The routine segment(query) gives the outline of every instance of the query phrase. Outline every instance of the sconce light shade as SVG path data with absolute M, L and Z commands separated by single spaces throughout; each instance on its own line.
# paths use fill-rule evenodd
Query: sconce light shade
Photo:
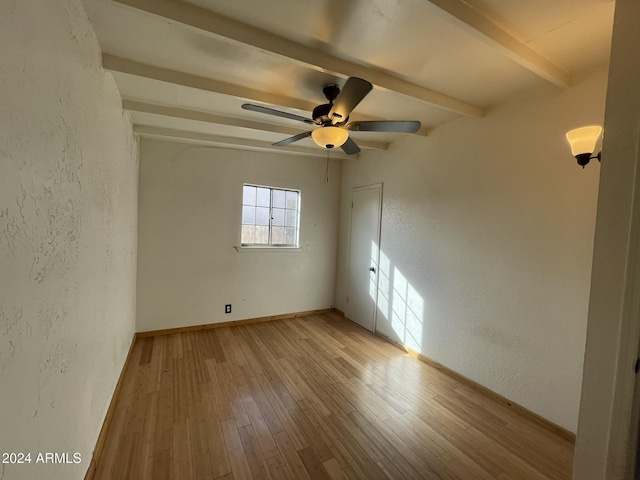
M 348 131 L 345 129 L 333 126 L 325 126 L 314 130 L 313 129 L 311 136 L 315 143 L 321 147 L 326 148 L 333 148 L 342 146 L 347 140 L 349 136 Z
M 598 126 L 588 126 L 575 129 L 567 132 L 566 137 L 570 144 L 573 157 L 574 156 L 586 153 L 590 154 L 594 152 L 597 140 L 602 132 L 602 127 Z
M 593 158 L 598 158 L 600 161 L 600 152 L 597 156 L 592 157 L 596 147 L 596 144 L 602 132 L 602 127 L 598 126 L 587 126 L 572 130 L 566 133 L 566 137 L 571 147 L 572 154 L 577 160 L 579 165 L 583 167 Z

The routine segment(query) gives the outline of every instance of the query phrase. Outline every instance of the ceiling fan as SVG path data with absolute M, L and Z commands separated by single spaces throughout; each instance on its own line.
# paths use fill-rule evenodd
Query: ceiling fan
M 347 155 L 356 154 L 361 151 L 357 144 L 349 136 L 349 131 L 393 132 L 404 133 L 415 133 L 421 126 L 420 121 L 356 121 L 348 123 L 351 112 L 372 89 L 372 83 L 357 77 L 350 77 L 343 86 L 342 90 L 335 84 L 328 85 L 323 88 L 323 92 L 329 103 L 320 105 L 314 108 L 311 119 L 294 114 L 254 104 L 242 104 L 243 109 L 295 120 L 319 127 L 315 129 L 295 135 L 273 144 L 273 146 L 286 146 L 305 138 L 311 136 L 316 144 L 324 148 L 331 149 L 340 146 Z

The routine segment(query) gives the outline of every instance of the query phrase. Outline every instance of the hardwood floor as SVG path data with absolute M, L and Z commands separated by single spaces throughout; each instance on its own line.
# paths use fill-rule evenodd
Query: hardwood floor
M 334 313 L 278 321 L 137 339 L 94 478 L 98 480 L 279 479 L 435 479 L 488 480 L 571 479 L 573 446 L 571 442 L 402 351 Z

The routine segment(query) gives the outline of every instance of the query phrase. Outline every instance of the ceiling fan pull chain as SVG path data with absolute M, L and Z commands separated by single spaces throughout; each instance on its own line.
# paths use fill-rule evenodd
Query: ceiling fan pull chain
M 327 149 L 326 165 L 325 178 L 325 182 L 323 183 L 328 184 L 329 182 L 329 162 L 331 149 Z

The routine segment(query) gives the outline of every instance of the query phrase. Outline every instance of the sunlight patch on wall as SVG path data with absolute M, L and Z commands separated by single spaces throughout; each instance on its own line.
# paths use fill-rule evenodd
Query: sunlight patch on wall
M 390 324 L 400 341 L 409 348 L 421 352 L 422 347 L 424 304 L 423 299 L 398 268 L 392 265 L 390 259 L 380 250 L 378 290 L 377 301 L 378 311 Z M 374 241 L 372 248 L 372 265 L 375 265 L 377 246 Z M 370 291 L 371 296 L 375 301 L 375 284 Z M 375 276 L 371 276 L 371 282 L 375 282 Z

